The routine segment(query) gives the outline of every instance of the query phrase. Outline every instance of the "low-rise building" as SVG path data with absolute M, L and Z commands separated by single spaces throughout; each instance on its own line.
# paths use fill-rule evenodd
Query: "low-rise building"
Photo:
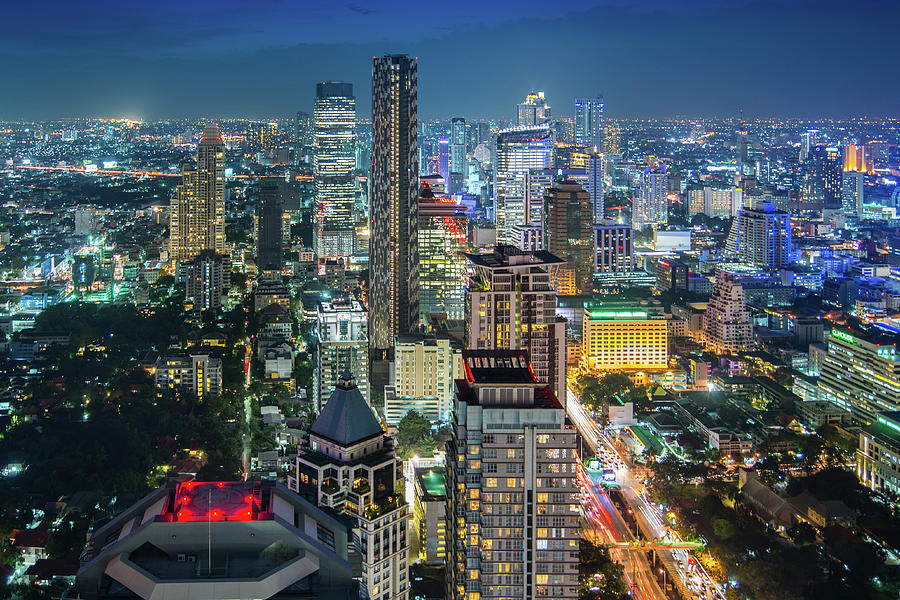
M 206 395 L 217 396 L 221 392 L 222 378 L 222 360 L 206 354 L 192 354 L 187 355 L 165 356 L 158 358 L 155 364 L 155 387 L 173 389 L 180 388 L 192 392 L 201 398 Z
M 415 470 L 415 500 L 413 514 L 413 518 L 418 534 L 419 557 L 422 562 L 428 565 L 440 565 L 445 563 L 447 550 L 447 540 L 446 505 L 447 498 L 446 481 L 443 468 L 420 468 Z

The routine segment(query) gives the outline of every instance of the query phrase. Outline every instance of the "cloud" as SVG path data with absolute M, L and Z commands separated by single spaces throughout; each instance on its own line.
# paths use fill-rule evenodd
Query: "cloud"
M 348 4 L 347 9 L 353 12 L 363 15 L 372 15 L 377 13 L 376 10 L 354 4 Z

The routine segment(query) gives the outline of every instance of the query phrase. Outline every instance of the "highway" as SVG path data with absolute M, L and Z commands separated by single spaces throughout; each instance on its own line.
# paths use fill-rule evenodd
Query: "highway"
M 634 478 L 625 458 L 583 408 L 576 393 L 569 388 L 566 407 L 569 418 L 581 433 L 584 440 L 605 466 L 614 468 L 623 496 L 636 517 L 643 532 L 653 539 L 666 539 L 681 540 L 677 532 L 668 527 L 659 511 L 647 501 L 646 492 L 642 483 Z M 681 597 L 702 600 L 725 600 L 725 595 L 720 585 L 708 575 L 700 562 L 693 559 L 687 549 L 657 549 L 657 554 L 666 569 Z M 590 481 L 581 481 L 586 491 L 587 519 L 594 525 L 595 514 L 600 513 L 601 525 L 611 528 L 605 538 L 605 542 L 630 541 L 612 539 L 622 531 L 616 519 L 624 526 L 624 520 L 604 492 L 597 492 Z M 644 593 L 639 597 L 658 598 L 666 597 L 649 573 L 649 564 L 644 554 L 631 551 L 627 557 L 617 554 L 625 551 L 613 550 L 613 557 L 633 572 L 645 573 L 650 582 L 643 581 L 637 576 L 637 590 Z

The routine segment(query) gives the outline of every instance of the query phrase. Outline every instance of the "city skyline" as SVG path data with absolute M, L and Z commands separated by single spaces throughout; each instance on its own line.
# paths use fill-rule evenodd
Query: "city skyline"
M 5 119 L 48 119 L 83 116 L 115 116 L 150 119 L 217 115 L 262 117 L 287 116 L 299 110 L 311 112 L 316 82 L 341 79 L 365 90 L 370 80 L 368 57 L 398 52 L 417 57 L 424 67 L 420 93 L 423 119 L 462 114 L 474 118 L 514 118 L 515 106 L 528 91 L 544 90 L 557 115 L 574 116 L 574 97 L 603 93 L 609 117 L 731 116 L 743 108 L 745 117 L 890 116 L 896 112 L 890 98 L 900 90 L 900 84 L 880 74 L 891 72 L 889 23 L 897 17 L 897 6 L 875 0 L 854 3 L 793 1 L 716 4 L 711 2 L 643 3 L 637 8 L 612 0 L 605 2 L 580 1 L 549 17 L 534 3 L 501 3 L 488 7 L 465 4 L 453 13 L 430 13 L 401 2 L 371 8 L 351 4 L 328 8 L 318 2 L 299 7 L 275 2 L 250 10 L 240 2 L 186 7 L 162 3 L 113 11 L 103 4 L 74 11 L 60 4 L 41 19 L 46 35 L 37 40 L 9 26 L 33 17 L 28 6 L 12 6 L 8 25 L 0 25 L 0 50 L 10 57 L 5 75 L 19 83 L 0 91 L 0 114 Z M 491 70 L 492 58 L 539 34 L 544 50 Z M 358 115 L 371 114 L 369 98 L 360 97 Z M 270 81 L 280 81 L 278 94 L 259 93 Z M 654 81 L 659 94 L 645 92 L 645 81 Z M 860 95 L 859 90 L 874 88 L 881 93 Z M 207 75 L 200 79 L 191 74 L 201 67 Z M 834 74 L 840 74 L 842 86 L 833 86 Z M 220 92 L 230 82 L 228 95 Z

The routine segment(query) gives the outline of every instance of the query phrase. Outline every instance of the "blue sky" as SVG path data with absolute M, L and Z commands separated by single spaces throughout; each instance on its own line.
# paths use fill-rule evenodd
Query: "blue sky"
M 5 5 L 0 30 L 0 119 L 94 116 L 172 117 L 227 116 L 275 117 L 310 108 L 316 81 L 337 78 L 354 83 L 361 116 L 370 112 L 371 56 L 398 51 L 419 57 L 420 113 L 424 118 L 459 116 L 511 117 L 515 103 L 531 89 L 544 89 L 557 114 L 569 114 L 573 96 L 603 92 L 611 115 L 638 117 L 734 115 L 742 106 L 746 116 L 898 116 L 900 87 L 895 46 L 900 3 L 883 0 L 672 0 L 632 1 L 620 0 L 415 2 L 402 0 L 340 2 L 272 0 L 90 1 L 75 3 L 53 0 Z

